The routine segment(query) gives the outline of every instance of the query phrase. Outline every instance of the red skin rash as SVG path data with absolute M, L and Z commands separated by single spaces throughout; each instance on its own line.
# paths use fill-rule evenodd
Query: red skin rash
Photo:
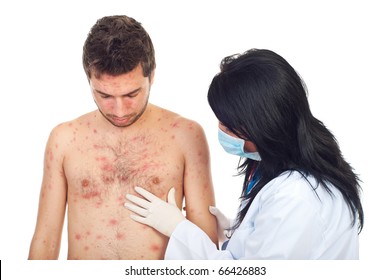
M 120 195 L 117 200 L 119 205 L 123 205 L 125 203 L 125 199 L 124 195 Z
M 83 193 L 81 195 L 82 198 L 85 199 L 92 199 L 97 197 L 100 198 L 101 196 L 101 192 L 94 188 L 90 181 L 87 179 L 83 179 L 81 182 L 82 189 Z M 102 201 L 100 201 L 98 206 L 101 206 Z
M 53 161 L 54 158 L 52 150 L 49 150 L 48 152 L 50 161 Z
M 166 245 L 165 239 L 155 235 L 155 231 L 147 226 L 136 225 L 136 230 L 141 231 L 139 239 L 133 234 L 131 223 L 126 220 L 128 216 L 123 209 L 123 205 L 126 201 L 125 194 L 133 191 L 133 187 L 138 184 L 160 197 L 166 196 L 166 185 L 173 181 L 181 185 L 184 169 L 180 167 L 182 157 L 178 153 L 171 156 L 171 161 L 176 163 L 168 166 L 165 161 L 165 153 L 170 153 L 171 145 L 164 142 L 160 145 L 153 141 L 159 142 L 160 138 L 153 136 L 147 137 L 143 135 L 120 139 L 116 142 L 107 137 L 107 141 L 97 138 L 97 132 L 92 125 L 89 129 L 89 141 L 77 148 L 73 159 L 75 163 L 65 171 L 76 175 L 72 179 L 72 201 L 78 200 L 78 203 L 70 205 L 78 211 L 83 211 L 89 215 L 80 215 L 79 223 L 74 228 L 71 236 L 74 243 L 74 252 L 70 258 L 81 257 L 79 258 L 99 257 L 102 250 L 106 250 L 108 254 L 101 257 L 111 259 L 121 258 L 124 254 L 137 254 L 137 258 L 161 258 L 161 251 Z M 180 128 L 181 123 L 172 121 L 164 126 L 167 140 L 178 136 L 168 128 Z M 85 134 L 77 135 L 77 141 L 85 139 Z M 131 245 L 136 248 L 137 252 L 133 252 Z M 84 216 L 92 219 L 83 221 Z M 82 157 L 86 158 L 85 162 L 80 162 Z M 50 160 L 50 154 L 48 154 L 48 161 Z M 85 155 L 81 156 L 82 151 Z M 135 247 L 132 243 L 136 243 Z
M 97 191 L 93 191 L 86 193 L 82 195 L 82 198 L 86 199 L 90 199 L 95 197 L 99 197 L 101 193 Z
M 175 128 L 179 128 L 179 124 L 176 122 L 170 125 L 172 126 L 170 127 Z
M 159 251 L 160 250 L 160 246 L 156 245 L 157 244 L 152 244 L 150 247 L 151 250 L 154 251 Z
M 124 240 L 125 239 L 125 235 L 123 233 L 119 233 L 119 231 L 116 235 L 116 239 L 119 240 Z

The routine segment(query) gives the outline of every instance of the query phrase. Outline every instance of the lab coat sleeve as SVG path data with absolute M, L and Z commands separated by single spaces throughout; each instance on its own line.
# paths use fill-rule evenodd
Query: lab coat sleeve
M 210 260 L 208 259 L 217 260 L 217 259 L 224 260 L 233 259 L 231 253 L 227 251 L 222 251 L 218 250 L 216 246 L 206 234 L 198 227 L 194 224 L 188 220 L 185 220 L 179 223 L 170 237 L 168 245 L 165 254 L 165 259 L 168 260 Z

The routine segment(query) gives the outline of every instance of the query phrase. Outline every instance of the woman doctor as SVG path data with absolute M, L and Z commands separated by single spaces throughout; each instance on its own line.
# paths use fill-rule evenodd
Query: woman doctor
M 233 234 L 220 251 L 201 229 L 186 219 L 176 205 L 173 187 L 169 193 L 167 203 L 140 187 L 135 189 L 144 199 L 137 196 L 127 195 L 129 202 L 124 205 L 134 213 L 130 217 L 139 222 L 150 226 L 170 237 L 164 259 L 358 259 L 358 235 L 363 226 L 364 217 L 359 192 L 358 178 L 349 164 L 344 160 L 334 137 L 324 125 L 312 115 L 308 103 L 304 84 L 297 73 L 287 61 L 273 51 L 253 49 L 241 55 L 226 57 L 221 64 L 221 72 L 214 77 L 208 92 L 208 101 L 219 122 L 219 141 L 227 152 L 245 158 L 244 162 L 239 166 L 240 172 L 245 175 L 240 210 L 231 230 Z M 226 223 L 216 208 L 210 206 L 210 211 L 218 217 L 219 226 Z

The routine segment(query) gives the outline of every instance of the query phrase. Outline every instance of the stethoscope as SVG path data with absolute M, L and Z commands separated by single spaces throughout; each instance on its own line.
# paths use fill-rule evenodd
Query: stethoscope
M 250 175 L 249 176 L 249 183 L 245 193 L 246 195 L 249 194 L 252 189 L 259 180 L 260 178 L 259 172 L 255 172 L 257 169 L 254 167 L 251 171 Z

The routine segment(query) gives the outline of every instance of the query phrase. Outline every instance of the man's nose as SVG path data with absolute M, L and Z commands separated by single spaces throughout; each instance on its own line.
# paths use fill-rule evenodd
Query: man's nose
M 121 98 L 117 98 L 115 101 L 114 114 L 118 117 L 123 117 L 126 113 L 126 108 L 124 103 L 122 99 Z

